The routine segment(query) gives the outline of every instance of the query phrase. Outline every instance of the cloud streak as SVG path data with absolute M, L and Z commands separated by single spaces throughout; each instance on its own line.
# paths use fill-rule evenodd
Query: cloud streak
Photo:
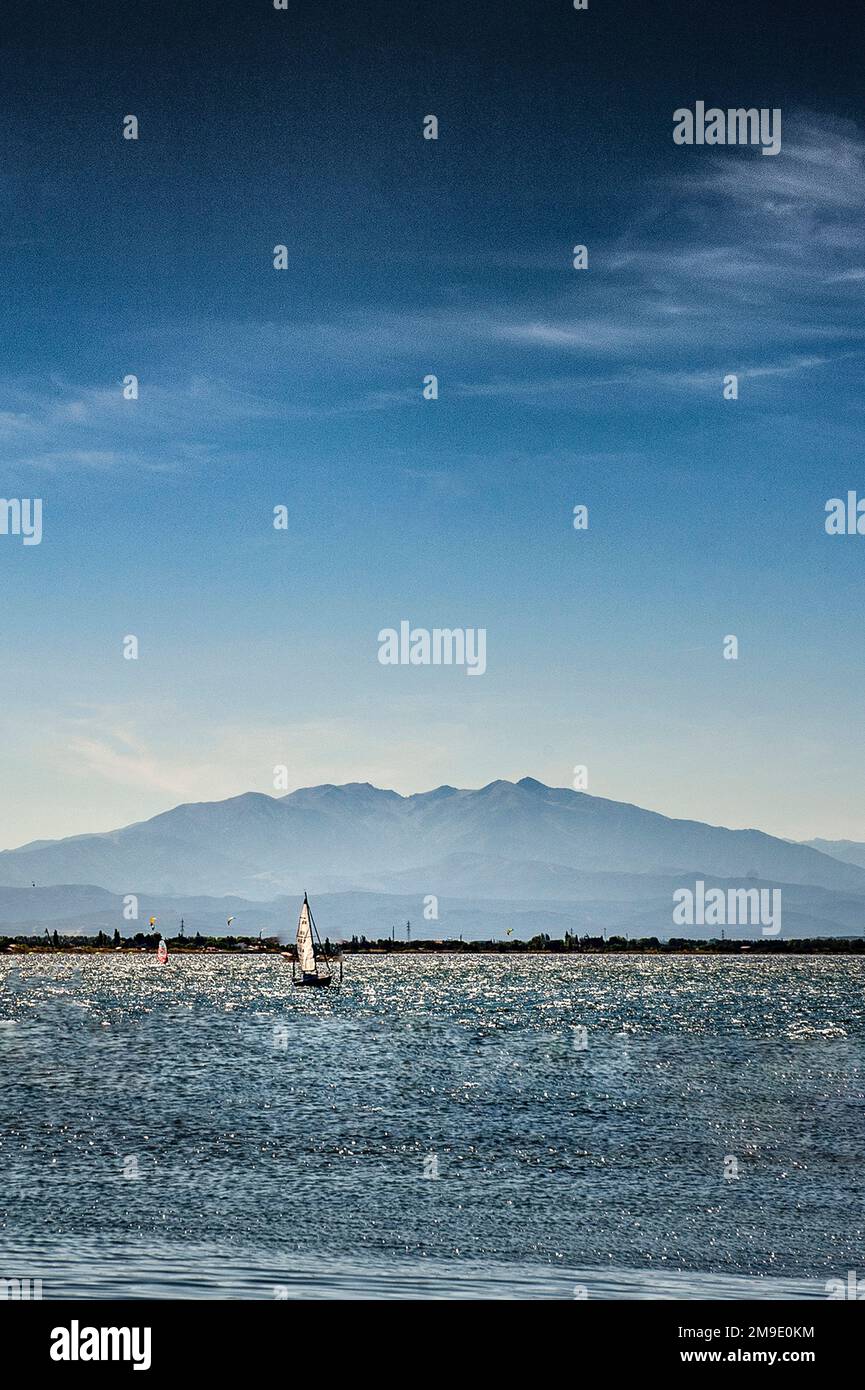
M 749 150 L 707 156 L 698 175 L 688 172 L 654 188 L 655 204 L 610 244 L 592 244 L 589 271 L 572 271 L 563 250 L 561 284 L 552 294 L 544 252 L 542 281 L 522 277 L 510 303 L 479 288 L 421 312 L 378 306 L 337 310 L 313 320 L 156 324 L 142 330 L 146 360 L 162 364 L 142 371 L 140 400 L 124 401 L 120 382 L 80 384 L 57 377 L 46 387 L 25 382 L 0 382 L 0 447 L 9 466 L 53 472 L 186 472 L 247 463 L 252 439 L 266 440 L 296 426 L 318 427 L 417 408 L 424 372 L 440 372 L 443 390 L 469 410 L 474 402 L 497 398 L 560 409 L 581 408 L 587 392 L 604 390 L 606 409 L 624 408 L 628 391 L 646 389 L 677 394 L 717 382 L 718 372 L 735 368 L 758 390 L 852 356 L 865 341 L 861 312 L 861 227 L 865 212 L 865 140 L 853 123 L 785 114 L 785 145 L 778 159 L 762 160 Z M 363 363 L 363 389 L 358 389 L 358 363 Z

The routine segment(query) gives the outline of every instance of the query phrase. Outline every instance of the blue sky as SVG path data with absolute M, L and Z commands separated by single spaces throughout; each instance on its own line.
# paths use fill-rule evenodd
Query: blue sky
M 760 36 L 744 9 L 682 39 L 683 6 L 641 34 L 597 10 L 490 18 L 447 2 L 427 25 L 335 3 L 314 15 L 179 4 L 129 19 L 95 5 L 90 26 L 58 6 L 52 47 L 15 14 L 2 84 L 4 331 L 0 338 L 0 496 L 43 498 L 45 539 L 37 548 L 0 536 L 1 844 L 111 828 L 175 804 L 273 788 L 273 766 L 287 765 L 290 785 L 364 779 L 402 791 L 527 775 L 568 786 L 575 763 L 589 766 L 589 791 L 684 816 L 791 836 L 865 837 L 860 739 L 862 538 L 825 536 L 825 500 L 865 486 L 863 439 L 865 124 L 856 123 L 843 27 Z M 672 110 L 695 102 L 782 107 L 782 153 L 673 146 Z M 376 634 L 406 618 L 419 626 L 486 627 L 488 672 L 380 666 Z M 140 140 L 120 139 L 125 113 L 139 115 Z M 440 140 L 421 140 L 425 113 L 439 115 Z M 726 372 L 739 373 L 739 400 L 721 399 Z M 122 377 L 139 375 L 140 400 L 122 400 Z M 573 244 L 589 245 L 589 270 L 571 268 Z M 140 637 L 140 660 L 122 660 L 125 634 Z M 589 531 L 572 529 L 574 504 L 589 506 Z M 421 399 L 426 373 L 438 374 L 440 399 Z M 726 633 L 740 638 L 739 661 L 721 658 Z M 272 270 L 274 244 L 288 245 L 289 270 Z M 271 527 L 275 505 L 288 506 L 288 531 Z

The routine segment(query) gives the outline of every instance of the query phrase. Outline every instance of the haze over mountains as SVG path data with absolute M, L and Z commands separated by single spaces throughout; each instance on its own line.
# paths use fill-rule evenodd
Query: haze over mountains
M 733 830 L 663 816 L 640 808 L 523 778 L 520 782 L 496 781 L 476 791 L 444 787 L 406 797 L 365 784 L 305 788 L 279 798 L 253 792 L 219 802 L 181 805 L 149 820 L 111 832 L 38 842 L 0 853 L 0 922 L 42 930 L 41 924 L 75 921 L 77 930 L 119 925 L 126 933 L 136 927 L 119 919 L 122 894 L 143 895 L 167 914 L 187 917 L 187 930 L 213 931 L 233 912 L 236 931 L 287 929 L 296 910 L 293 900 L 306 889 L 319 900 L 325 895 L 335 916 L 326 929 L 382 934 L 407 916 L 415 920 L 415 935 L 497 936 L 505 919 L 520 936 L 543 930 L 575 930 L 618 930 L 670 935 L 672 890 L 699 877 L 719 884 L 785 886 L 785 935 L 856 930 L 865 920 L 865 862 L 849 862 L 825 842 L 796 845 L 755 830 Z M 440 920 L 423 922 L 423 899 L 430 894 L 440 899 Z
M 865 843 L 847 840 L 832 841 L 823 839 L 814 839 L 804 843 L 823 853 L 843 861 L 865 868 Z

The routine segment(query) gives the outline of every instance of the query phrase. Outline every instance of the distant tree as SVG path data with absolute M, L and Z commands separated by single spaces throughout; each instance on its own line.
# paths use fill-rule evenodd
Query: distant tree
M 53 944 L 55 948 L 59 948 L 59 940 L 58 931 L 55 929 L 53 933 Z
M 115 927 L 114 933 L 113 940 L 115 947 L 121 945 L 121 935 L 119 929 Z
M 547 933 L 541 933 L 531 938 L 528 944 L 529 949 L 536 950 L 543 950 L 548 947 L 551 939 Z

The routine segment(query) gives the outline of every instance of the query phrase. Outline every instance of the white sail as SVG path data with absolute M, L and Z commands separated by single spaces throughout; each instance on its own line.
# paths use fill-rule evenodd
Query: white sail
M 304 975 L 316 975 L 316 964 L 311 923 L 308 904 L 305 897 L 300 915 L 297 932 L 297 950 L 300 969 Z

